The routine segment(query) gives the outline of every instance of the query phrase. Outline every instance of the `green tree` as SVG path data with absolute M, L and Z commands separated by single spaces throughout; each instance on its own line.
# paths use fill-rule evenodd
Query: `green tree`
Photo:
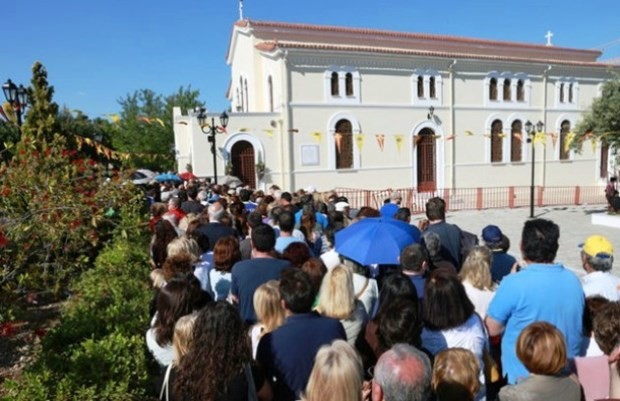
M 605 143 L 616 147 L 620 147 L 620 77 L 615 77 L 614 79 L 606 82 L 603 86 L 601 96 L 594 100 L 589 110 L 584 114 L 582 119 L 577 125 L 575 129 L 575 137 L 570 146 L 578 152 L 581 150 L 583 142 L 588 139 L 597 139 Z
M 203 103 L 198 100 L 199 91 L 181 87 L 178 91 L 171 95 L 164 97 L 148 89 L 141 89 L 118 100 L 121 107 L 120 120 L 115 126 L 112 138 L 112 143 L 116 149 L 122 152 L 129 153 L 131 157 L 128 162 L 129 166 L 150 168 L 154 170 L 165 170 L 174 169 L 174 159 L 171 152 L 174 146 L 174 139 L 172 115 L 172 107 L 180 107 L 185 111 L 198 107 L 203 107 Z
M 58 109 L 58 105 L 52 101 L 54 91 L 53 87 L 49 85 L 47 78 L 47 69 L 38 61 L 32 66 L 32 86 L 29 90 L 29 95 L 31 104 L 26 116 L 26 120 L 23 126 L 23 132 L 48 141 L 51 141 L 55 134 L 60 132 L 57 119 Z

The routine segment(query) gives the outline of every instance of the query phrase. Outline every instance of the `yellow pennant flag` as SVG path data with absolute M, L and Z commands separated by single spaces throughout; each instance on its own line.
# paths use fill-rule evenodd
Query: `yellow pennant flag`
M 110 114 L 108 115 L 112 123 L 116 124 L 120 122 L 120 116 L 117 114 Z
M 268 137 L 271 138 L 273 137 L 274 133 L 274 131 L 270 129 L 265 129 L 264 131 L 266 132 Z
M 591 139 L 592 152 L 595 153 L 597 148 L 597 138 L 594 137 L 592 138 Z
M 506 137 L 506 134 L 502 133 L 498 133 L 497 135 L 498 137 L 503 139 L 504 138 Z
M 567 152 L 569 151 L 571 145 L 575 138 L 576 134 L 572 132 L 569 132 L 566 136 L 566 140 L 564 144 L 564 151 Z
M 360 133 L 355 135 L 355 139 L 359 150 L 360 152 L 363 150 L 364 142 L 364 137 L 365 137 L 363 133 Z
M 320 131 L 316 131 L 311 134 L 314 139 L 319 143 L 321 142 L 322 137 L 322 133 Z
M 541 143 L 544 145 L 546 145 L 546 134 L 543 132 L 539 132 L 535 134 L 534 139 L 534 143 L 536 144 Z
M 384 149 L 385 135 L 383 134 L 376 134 L 375 136 L 377 140 L 377 142 L 381 151 L 385 150 Z
M 403 144 L 403 140 L 404 138 L 403 134 L 396 134 L 395 136 L 396 146 L 398 151 L 400 152 L 402 148 Z
M 163 127 L 165 127 L 164 121 L 163 120 L 159 118 L 155 118 L 154 121 L 161 125 Z
M 471 131 L 467 130 L 466 132 L 465 130 L 465 135 L 468 136 L 474 136 L 474 133 Z
M 241 132 L 247 132 L 248 130 L 248 128 L 243 127 L 238 130 Z

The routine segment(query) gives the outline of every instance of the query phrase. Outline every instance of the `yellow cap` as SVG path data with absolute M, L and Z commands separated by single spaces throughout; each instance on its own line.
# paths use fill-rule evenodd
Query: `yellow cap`
M 603 236 L 599 235 L 593 235 L 588 237 L 585 242 L 582 246 L 582 250 L 587 254 L 591 256 L 598 257 L 609 257 L 613 256 L 613 247 L 609 240 Z

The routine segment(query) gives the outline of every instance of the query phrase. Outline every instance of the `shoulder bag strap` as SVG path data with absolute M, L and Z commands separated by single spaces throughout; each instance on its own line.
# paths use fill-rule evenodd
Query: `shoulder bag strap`
M 169 399 L 169 379 L 172 368 L 172 363 L 167 366 L 167 367 L 159 398 L 160 401 L 164 401 L 162 400 L 168 401 Z M 164 392 L 165 394 L 165 398 L 163 398 L 164 396 Z

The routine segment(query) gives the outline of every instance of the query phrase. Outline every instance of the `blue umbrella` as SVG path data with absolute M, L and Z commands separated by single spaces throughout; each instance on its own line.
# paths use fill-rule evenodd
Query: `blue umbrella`
M 351 259 L 363 265 L 378 264 L 398 264 L 398 259 L 403 248 L 409 245 L 420 241 L 420 230 L 416 227 L 398 220 L 378 217 L 379 218 L 365 218 L 335 233 L 335 250 L 341 255 Z
M 155 177 L 155 180 L 159 182 L 173 181 L 180 182 L 183 180 L 175 174 L 169 173 L 162 173 L 164 174 L 160 174 Z

